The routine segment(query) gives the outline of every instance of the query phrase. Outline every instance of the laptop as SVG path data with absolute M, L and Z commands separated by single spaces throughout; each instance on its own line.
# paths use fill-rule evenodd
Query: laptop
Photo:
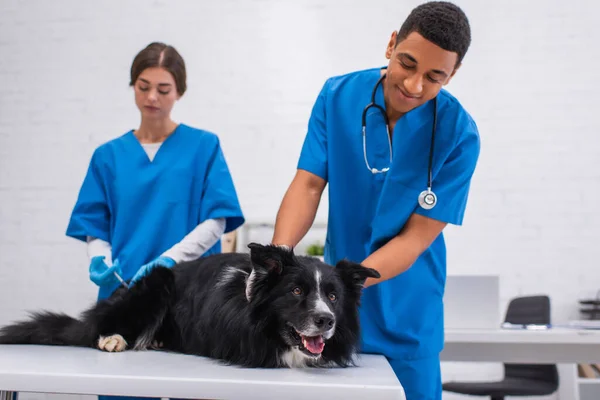
M 503 319 L 500 313 L 499 282 L 499 276 L 483 275 L 448 275 L 446 279 L 446 286 L 444 298 L 444 322 L 445 329 L 499 329 Z

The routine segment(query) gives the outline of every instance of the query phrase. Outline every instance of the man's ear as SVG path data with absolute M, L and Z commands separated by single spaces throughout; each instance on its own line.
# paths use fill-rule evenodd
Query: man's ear
M 396 46 L 396 44 L 397 32 L 395 31 L 393 32 L 392 32 L 390 40 L 387 45 L 385 55 L 386 59 L 390 59 L 393 52 Z
M 285 256 L 291 255 L 291 251 L 275 245 L 261 245 L 257 243 L 251 243 L 247 245 L 250 250 L 250 255 L 253 266 L 256 270 L 260 270 L 269 273 L 277 274 L 278 275 L 282 273 Z
M 450 82 L 462 64 L 460 63 L 458 64 L 457 64 L 453 70 L 450 75 L 445 81 L 443 85 L 444 86 L 445 86 L 450 83 Z
M 339 271 L 342 278 L 346 284 L 353 288 L 357 288 L 362 289 L 363 286 L 367 278 L 371 277 L 374 278 L 380 278 L 380 274 L 377 270 L 370 268 L 365 267 L 360 264 L 349 261 L 344 259 L 340 261 L 336 264 L 336 267 Z

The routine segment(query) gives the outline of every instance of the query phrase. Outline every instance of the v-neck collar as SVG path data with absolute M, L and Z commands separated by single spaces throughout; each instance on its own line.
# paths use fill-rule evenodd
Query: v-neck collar
M 426 123 L 433 119 L 433 99 L 431 99 L 426 102 L 408 111 L 397 120 L 391 133 L 390 139 L 393 139 L 397 130 L 416 130 L 421 128 Z M 375 95 L 375 102 L 383 108 L 387 114 L 387 107 L 385 102 L 383 86 L 384 82 L 382 82 Z M 387 67 L 382 67 L 377 69 L 377 77 L 373 86 L 381 76 L 381 70 L 384 69 L 387 75 Z M 395 129 L 400 126 L 400 129 Z
M 155 154 L 153 160 L 151 160 L 143 147 L 143 145 L 139 140 L 134 134 L 135 130 L 131 129 L 128 134 L 130 140 L 134 142 L 134 147 L 138 148 L 136 150 L 145 161 L 146 163 L 151 164 L 155 164 L 159 160 L 160 154 L 167 150 L 163 150 L 173 140 L 172 138 L 177 135 L 183 125 L 184 124 L 179 123 L 176 127 L 172 133 L 163 141 Z

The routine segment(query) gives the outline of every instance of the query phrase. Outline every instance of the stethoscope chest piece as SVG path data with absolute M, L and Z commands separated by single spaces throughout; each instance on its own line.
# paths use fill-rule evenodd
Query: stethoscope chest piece
M 418 200 L 419 204 L 422 208 L 427 210 L 431 209 L 435 206 L 437 202 L 437 198 L 435 194 L 431 189 L 427 189 L 420 193 Z

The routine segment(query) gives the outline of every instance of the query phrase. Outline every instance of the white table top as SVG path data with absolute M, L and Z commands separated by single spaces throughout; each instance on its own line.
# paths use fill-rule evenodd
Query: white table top
M 567 328 L 552 328 L 545 330 L 482 329 L 446 329 L 445 334 L 445 347 L 441 355 L 442 361 L 487 361 L 549 363 L 600 362 L 600 330 L 571 329 Z
M 600 330 L 572 329 L 559 327 L 541 330 L 513 329 L 449 329 L 445 330 L 445 339 L 447 342 L 460 343 L 486 343 L 490 342 L 497 343 L 539 343 L 562 344 L 600 344 Z
M 0 390 L 53 393 L 117 395 L 217 399 L 298 399 L 317 398 L 405 400 L 403 389 L 386 359 L 375 355 L 361 355 L 358 361 L 358 367 L 323 369 L 247 369 L 222 365 L 212 360 L 200 357 L 155 351 L 108 353 L 93 349 L 52 346 L 14 345 L 0 345 Z

